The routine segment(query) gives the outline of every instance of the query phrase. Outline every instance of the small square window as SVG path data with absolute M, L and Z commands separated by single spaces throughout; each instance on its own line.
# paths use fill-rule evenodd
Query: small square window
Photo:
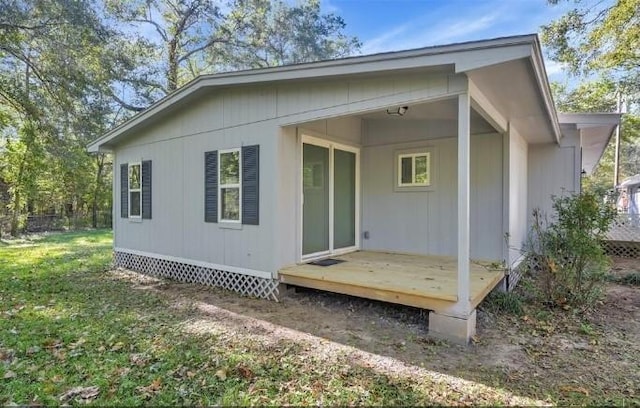
M 398 187 L 423 187 L 431 185 L 430 170 L 430 152 L 418 152 L 420 153 L 398 154 Z

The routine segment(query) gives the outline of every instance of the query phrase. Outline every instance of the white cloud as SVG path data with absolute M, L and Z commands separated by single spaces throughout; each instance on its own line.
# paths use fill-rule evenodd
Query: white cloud
M 328 13 L 334 13 L 339 15 L 341 13 L 341 9 L 334 3 L 330 0 L 324 0 L 322 1 L 321 2 L 321 8 L 323 12 Z
M 413 27 L 413 23 L 406 23 L 395 27 L 390 30 L 379 35 L 370 40 L 363 42 L 362 51 L 365 54 L 370 54 L 398 49 L 398 43 L 402 43 L 406 33 Z
M 379 35 L 369 40 L 365 40 L 361 51 L 365 54 L 397 50 L 416 48 L 432 45 L 440 45 L 451 42 L 471 40 L 473 35 L 489 29 L 502 18 L 501 12 L 498 11 L 481 17 L 473 16 L 466 16 L 454 19 L 447 19 L 434 25 L 430 24 L 430 19 L 423 17 L 398 25 Z
M 566 68 L 565 64 L 554 61 L 553 61 L 546 59 L 545 62 L 545 66 L 547 74 L 550 77 L 556 75 L 563 75 Z
M 499 19 L 500 15 L 497 13 L 492 13 L 494 14 L 484 16 L 478 19 L 474 17 L 469 19 L 461 20 L 437 27 L 441 34 L 430 37 L 430 41 L 439 43 L 444 42 L 462 40 L 468 39 L 467 36 L 484 30 L 490 27 Z

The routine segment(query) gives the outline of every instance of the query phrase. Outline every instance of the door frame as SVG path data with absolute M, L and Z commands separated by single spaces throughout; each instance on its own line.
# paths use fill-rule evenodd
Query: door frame
M 348 145 L 324 138 L 315 132 L 300 130 L 300 136 L 299 150 L 300 158 L 298 172 L 300 193 L 298 197 L 299 201 L 300 214 L 299 219 L 299 262 L 307 262 L 328 257 L 356 251 L 360 249 L 360 191 L 361 187 L 360 180 L 360 148 L 355 146 Z M 303 255 L 304 223 L 304 200 L 303 171 L 304 161 L 303 148 L 304 144 L 309 144 L 329 149 L 329 249 L 324 251 Z M 354 239 L 355 245 L 348 247 L 336 249 L 334 247 L 334 149 L 350 152 L 355 154 L 355 235 Z

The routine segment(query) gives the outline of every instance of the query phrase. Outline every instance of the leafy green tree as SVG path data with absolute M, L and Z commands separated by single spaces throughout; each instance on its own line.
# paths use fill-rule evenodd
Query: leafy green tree
M 124 2 L 119 0 L 106 0 L 107 9 L 120 21 L 129 24 L 133 29 L 151 28 L 152 34 L 146 35 L 147 46 L 155 47 L 155 61 L 150 61 L 155 68 L 155 77 L 149 78 L 149 84 L 166 94 L 171 92 L 190 80 L 199 73 L 201 69 L 194 69 L 204 52 L 215 44 L 230 41 L 232 37 L 231 29 L 222 29 L 223 15 L 217 3 L 211 0 L 136 0 Z
M 265 0 L 246 0 L 236 2 L 235 8 L 226 21 L 236 29 L 235 33 L 236 41 L 217 44 L 210 54 L 210 58 L 227 70 L 267 67 L 331 59 L 353 55 L 359 51 L 361 44 L 358 39 L 345 33 L 346 24 L 342 17 L 333 13 L 322 14 L 319 0 L 305 0 L 293 4 L 280 0 L 273 1 Z
M 622 0 L 610 1 L 588 0 L 574 0 L 575 7 L 558 19 L 542 27 L 542 41 L 550 50 L 552 59 L 566 64 L 573 73 L 590 74 L 594 72 L 607 72 L 617 76 L 636 92 L 638 87 L 640 60 L 640 0 Z M 547 0 L 552 6 L 569 0 Z
M 25 214 L 64 206 L 69 202 L 74 213 L 81 203 L 78 199 L 89 186 L 85 180 L 91 173 L 95 159 L 84 152 L 85 144 L 99 135 L 97 125 L 105 123 L 119 106 L 117 99 L 108 97 L 114 95 L 115 74 L 126 58 L 117 44 L 122 42 L 117 33 L 108 27 L 97 12 L 98 4 L 91 1 L 62 0 L 54 2 L 36 0 L 0 1 L 0 97 L 3 115 L 10 118 L 1 129 L 5 147 L 0 152 L 0 175 L 9 186 L 12 235 L 17 233 Z M 122 82 L 128 78 L 116 78 Z
M 140 111 L 201 73 L 211 73 L 230 68 L 265 66 L 255 62 L 258 56 L 277 45 L 278 52 L 270 50 L 269 65 L 300 62 L 342 56 L 358 49 L 358 41 L 343 34 L 344 21 L 335 14 L 322 14 L 316 0 L 305 0 L 294 5 L 260 0 L 142 0 L 119 1 L 113 0 L 0 0 L 0 175 L 2 204 L 11 215 L 12 233 L 17 233 L 27 214 L 48 212 L 65 213 L 76 222 L 79 213 L 92 212 L 92 225 L 97 226 L 98 212 L 111 207 L 110 178 L 111 163 L 108 154 L 87 155 L 85 145 L 136 112 Z

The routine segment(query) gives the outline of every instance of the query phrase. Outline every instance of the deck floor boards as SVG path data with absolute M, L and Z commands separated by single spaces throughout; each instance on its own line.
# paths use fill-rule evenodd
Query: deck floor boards
M 403 304 L 435 310 L 445 308 L 457 300 L 457 260 L 451 257 L 413 255 L 367 251 L 359 251 L 331 258 L 346 261 L 330 266 L 320 266 L 304 264 L 284 268 L 279 271 L 280 279 L 283 283 Z M 471 262 L 471 283 L 470 294 L 472 307 L 476 307 L 482 300 L 497 284 L 503 276 L 503 272 L 477 262 Z

